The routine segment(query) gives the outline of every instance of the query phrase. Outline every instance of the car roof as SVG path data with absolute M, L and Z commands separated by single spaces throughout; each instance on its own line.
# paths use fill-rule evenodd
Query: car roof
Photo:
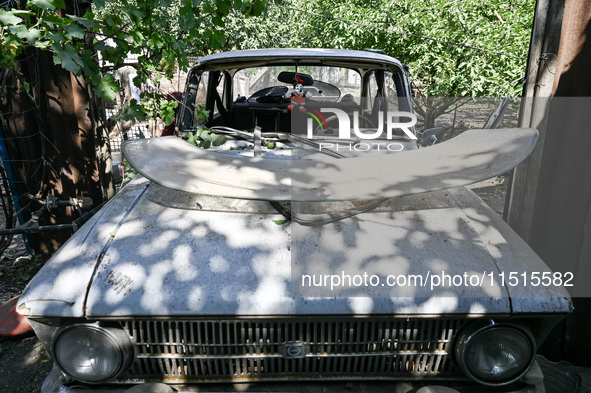
M 272 48 L 268 49 L 263 49 L 241 50 L 212 54 L 201 58 L 196 61 L 194 67 L 202 67 L 208 65 L 251 62 L 275 60 L 295 60 L 308 61 L 329 60 L 351 62 L 359 62 L 378 63 L 391 65 L 395 65 L 402 69 L 403 65 L 400 61 L 390 56 L 372 51 L 333 49 L 309 48 Z

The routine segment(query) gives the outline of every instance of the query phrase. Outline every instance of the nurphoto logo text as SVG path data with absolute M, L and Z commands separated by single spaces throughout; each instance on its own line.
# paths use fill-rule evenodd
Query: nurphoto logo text
M 323 113 L 331 112 L 337 117 L 338 123 L 338 138 L 351 140 L 351 129 L 357 138 L 365 140 L 371 140 L 383 137 L 384 119 L 384 112 L 379 110 L 377 122 L 378 126 L 373 133 L 360 132 L 359 123 L 359 115 L 358 111 L 353 111 L 353 124 L 351 125 L 350 117 L 344 110 L 335 108 L 323 108 L 319 111 Z M 401 129 L 407 137 L 413 140 L 417 140 L 416 135 L 409 129 L 417 123 L 417 118 L 415 114 L 409 112 L 395 111 L 388 111 L 386 114 L 386 139 L 392 139 L 394 129 Z M 314 138 L 314 127 L 312 118 L 307 118 L 307 136 L 310 140 Z M 410 121 L 400 121 L 407 117 Z

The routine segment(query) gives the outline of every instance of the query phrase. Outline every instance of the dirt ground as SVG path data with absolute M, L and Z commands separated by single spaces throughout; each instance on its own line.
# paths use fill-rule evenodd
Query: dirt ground
M 50 357 L 33 334 L 16 338 L 0 338 L 0 383 L 0 391 L 7 393 L 28 393 L 39 392 L 43 381 L 53 365 L 52 364 Z
M 23 335 L 15 336 L 0 336 L 0 392 L 7 393 L 28 393 L 39 392 L 42 382 L 52 366 L 51 358 L 32 332 Z M 20 294 L 30 279 L 43 264 L 42 260 L 34 258 L 28 254 L 21 236 L 15 236 L 10 246 L 4 253 L 0 259 L 0 305 Z

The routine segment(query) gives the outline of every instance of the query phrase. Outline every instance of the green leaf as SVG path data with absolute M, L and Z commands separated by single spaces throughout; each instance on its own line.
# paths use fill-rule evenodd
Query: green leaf
M 14 9 L 10 11 L 10 12 L 17 16 L 23 16 L 34 15 L 36 14 L 32 11 L 28 10 L 22 10 Z
M 267 8 L 267 2 L 264 0 L 254 0 L 252 8 L 251 13 L 254 16 L 260 16 Z
M 85 17 L 78 17 L 74 15 L 69 15 L 68 13 L 67 17 L 73 21 L 85 27 L 85 28 L 92 29 L 98 26 L 98 22 L 97 24 L 94 20 L 88 19 L 85 14 Z
M 65 4 L 65 0 L 31 0 L 28 4 L 34 5 L 35 6 L 41 9 L 52 11 L 56 10 L 57 9 L 64 9 L 66 8 Z
M 147 45 L 149 49 L 154 50 L 159 48 L 163 48 L 164 42 L 161 35 L 158 32 L 151 34 L 147 42 Z
M 193 13 L 193 9 L 190 7 L 184 7 L 180 9 L 181 23 L 181 25 L 183 30 L 189 31 L 195 27 L 197 26 L 196 19 Z
M 41 30 L 34 28 L 27 29 L 27 27 L 23 25 L 18 25 L 16 26 L 11 26 L 9 29 L 11 33 L 16 34 L 20 38 L 33 44 L 41 37 Z
M 215 15 L 213 16 L 212 16 L 211 20 L 215 26 L 224 26 L 225 20 L 223 16 L 221 15 Z
M 106 100 L 113 101 L 117 98 L 117 94 L 120 90 L 119 86 L 117 82 L 113 76 L 109 74 L 105 74 L 100 82 L 93 83 L 93 89 L 100 97 L 104 97 Z
M 222 15 L 225 16 L 229 14 L 232 5 L 228 1 L 218 0 L 217 3 L 217 12 Z M 245 1 L 249 1 L 251 0 L 247 0 Z
M 62 18 L 56 15 L 50 14 L 45 14 L 43 20 L 46 24 L 51 26 L 55 25 L 61 28 L 65 24 L 65 20 Z
M 199 146 L 206 149 L 210 147 L 211 146 L 211 142 L 209 141 L 205 141 L 205 140 L 201 142 L 200 142 Z
M 53 43 L 51 47 L 55 53 L 54 54 L 53 59 L 55 64 L 60 65 L 65 69 L 75 74 L 80 76 L 84 63 L 82 59 L 79 55 L 78 49 L 74 45 L 70 44 L 66 44 L 62 47 L 57 43 Z
M 241 12 L 245 14 L 245 15 L 249 15 L 252 9 L 252 5 L 253 7 L 251 0 L 242 0 L 241 5 Z
M 110 27 L 115 31 L 117 30 L 120 23 L 120 18 L 116 15 L 109 14 L 108 16 L 103 19 L 103 21 L 104 25 Z
M 104 41 L 100 41 L 96 42 L 96 40 L 93 44 L 93 48 L 97 51 L 105 51 L 110 48 Z
M 187 142 L 193 145 L 197 145 L 197 138 L 194 132 L 188 132 L 187 135 Z
M 24 81 L 23 82 L 23 86 L 25 90 L 26 93 L 30 99 L 31 99 L 34 103 L 35 99 L 31 94 L 30 84 L 28 82 Z
M 225 44 L 226 40 L 226 36 L 224 32 L 220 31 L 214 31 L 212 40 L 214 41 L 213 44 L 218 46 L 219 47 L 223 46 Z
M 18 24 L 22 22 L 22 19 L 18 16 L 16 16 L 14 12 L 10 11 L 6 12 L 4 9 L 0 9 L 0 22 L 2 25 L 9 26 L 13 26 Z
M 130 8 L 128 15 L 132 21 L 136 24 L 140 24 L 140 22 L 144 19 L 146 15 L 145 14 L 141 9 L 137 8 L 132 8 L 131 10 Z
M 165 125 L 168 126 L 172 124 L 175 120 L 175 112 L 174 107 L 168 106 L 163 106 L 162 108 L 161 106 L 160 116 Z
M 208 120 L 210 114 L 210 110 L 206 110 L 204 105 L 199 105 L 195 107 L 196 121 L 199 122 L 204 122 Z
M 36 42 L 35 40 L 34 46 L 37 48 L 44 50 L 48 49 L 51 45 L 51 43 L 47 41 L 41 41 L 37 40 Z
M 71 40 L 76 38 L 79 39 L 83 39 L 85 36 L 85 32 L 78 24 L 74 23 L 70 25 L 65 27 L 65 37 Z
M 207 130 L 203 130 L 199 135 L 202 140 L 207 142 L 211 142 L 212 140 L 212 134 Z
M 193 132 L 194 137 L 198 139 L 199 138 L 200 138 L 202 133 L 206 132 L 206 130 L 202 127 L 197 127 Z
M 288 221 L 284 219 L 282 220 L 273 220 L 274 223 L 278 225 L 282 225 L 286 223 Z
M 146 118 L 145 109 L 140 105 L 139 105 L 135 99 L 131 99 L 129 105 L 124 107 L 120 116 L 121 120 L 131 120 L 144 121 Z
M 219 146 L 224 144 L 227 140 L 226 136 L 223 135 L 213 134 L 211 140 L 212 145 L 215 146 Z
M 143 42 L 144 37 L 142 33 L 138 30 L 131 30 L 129 34 L 132 39 L 134 44 L 138 46 L 140 46 Z

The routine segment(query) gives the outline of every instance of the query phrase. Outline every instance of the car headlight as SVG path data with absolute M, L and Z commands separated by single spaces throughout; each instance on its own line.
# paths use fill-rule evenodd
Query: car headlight
M 522 377 L 529 369 L 534 361 L 535 353 L 535 342 L 530 332 L 525 328 L 518 325 L 497 323 L 493 321 L 489 321 L 471 324 L 459 334 L 455 346 L 455 358 L 461 369 L 472 379 L 482 384 L 492 386 L 502 385 L 511 383 Z
M 133 358 L 133 346 L 129 338 L 122 329 L 114 328 L 106 328 L 90 324 L 71 326 L 61 330 L 58 334 L 54 344 L 54 354 L 56 363 L 64 373 L 79 381 L 91 383 L 103 382 L 113 379 L 129 366 Z

